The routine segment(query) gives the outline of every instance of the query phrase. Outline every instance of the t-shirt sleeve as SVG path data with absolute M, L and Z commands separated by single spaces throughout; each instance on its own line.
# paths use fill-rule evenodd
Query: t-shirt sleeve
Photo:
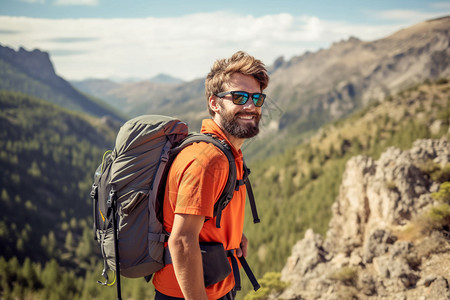
M 174 205 L 174 212 L 180 214 L 185 214 L 202 215 L 208 218 L 212 218 L 214 205 L 225 186 L 228 177 L 229 169 L 228 161 L 224 153 L 211 144 L 205 143 L 196 143 L 183 150 L 175 159 L 173 166 L 178 187 L 177 193 L 170 196 L 171 200 Z

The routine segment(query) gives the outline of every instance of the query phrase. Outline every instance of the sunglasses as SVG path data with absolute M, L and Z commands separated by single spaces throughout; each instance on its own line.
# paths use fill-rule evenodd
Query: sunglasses
M 257 107 L 261 107 L 264 103 L 264 101 L 266 97 L 266 95 L 262 93 L 250 93 L 243 91 L 230 91 L 228 92 L 224 92 L 216 94 L 215 95 L 220 98 L 222 98 L 227 95 L 230 94 L 232 95 L 232 100 L 234 104 L 239 105 L 244 105 L 248 100 L 251 97 L 255 106 Z

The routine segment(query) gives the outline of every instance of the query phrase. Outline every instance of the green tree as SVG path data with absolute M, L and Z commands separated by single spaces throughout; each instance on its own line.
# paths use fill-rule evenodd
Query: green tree
M 10 198 L 8 193 L 6 189 L 2 189 L 1 194 L 1 200 L 6 203 L 9 203 L 10 202 Z
M 24 262 L 23 265 L 21 272 L 22 276 L 23 277 L 25 282 L 25 286 L 31 289 L 32 290 L 36 289 L 39 285 L 39 280 L 35 268 L 32 263 L 30 259 L 30 258 L 27 257 Z

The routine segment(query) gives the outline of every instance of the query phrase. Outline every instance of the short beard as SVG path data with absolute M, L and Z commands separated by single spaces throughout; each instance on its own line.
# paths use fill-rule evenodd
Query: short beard
M 255 136 L 259 133 L 259 122 L 262 115 L 255 113 L 246 113 L 240 112 L 234 115 L 226 111 L 224 107 L 221 114 L 223 121 L 222 125 L 224 130 L 232 136 L 243 139 L 251 138 Z M 247 115 L 251 114 L 255 117 L 255 121 L 254 125 L 250 124 L 244 125 L 239 125 L 237 118 L 241 114 Z

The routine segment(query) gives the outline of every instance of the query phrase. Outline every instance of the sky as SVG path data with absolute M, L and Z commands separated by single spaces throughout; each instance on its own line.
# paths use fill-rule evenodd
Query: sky
M 166 74 L 187 81 L 205 77 L 216 59 L 228 57 L 238 50 L 243 50 L 260 59 L 269 67 L 281 55 L 287 60 L 305 53 L 327 48 L 332 44 L 353 36 L 365 41 L 371 41 L 385 37 L 399 30 L 426 20 L 450 15 L 450 1 L 436 0 L 379 0 L 375 1 L 345 0 L 338 1 L 326 0 L 317 1 L 311 0 L 232 0 L 228 1 L 200 0 L 185 1 L 175 0 L 0 0 L 0 44 L 17 50 L 21 47 L 29 51 L 36 49 L 49 53 L 57 74 L 68 80 L 81 80 L 91 78 L 123 80 L 128 79 L 148 79 L 160 74 Z

